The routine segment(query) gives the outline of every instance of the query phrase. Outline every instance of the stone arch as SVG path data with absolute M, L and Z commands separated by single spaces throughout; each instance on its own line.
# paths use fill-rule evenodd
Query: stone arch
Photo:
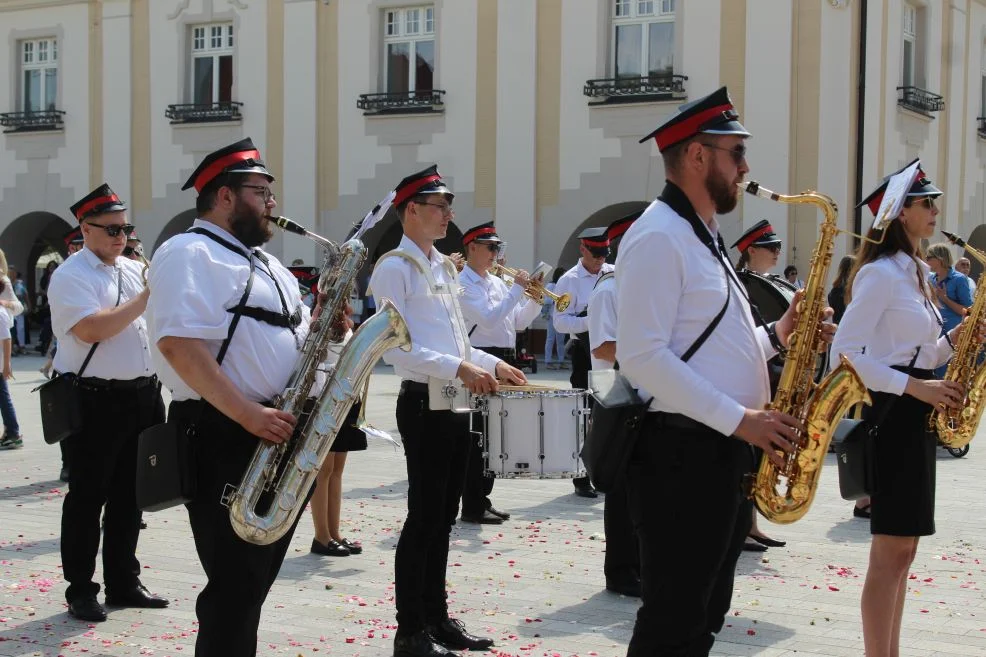
M 0 234 L 0 245 L 3 249 L 9 265 L 15 267 L 22 275 L 32 299 L 36 298 L 42 273 L 35 270 L 35 266 L 41 256 L 47 253 L 57 254 L 55 260 L 61 262 L 68 254 L 64 236 L 75 227 L 54 213 L 43 211 L 35 211 L 20 216 L 7 225 Z
M 561 253 L 557 266 L 566 270 L 574 266 L 579 259 L 579 241 L 577 237 L 585 228 L 606 226 L 614 221 L 631 213 L 645 209 L 650 203 L 646 201 L 627 201 L 613 204 L 596 211 L 577 226 L 567 239 Z M 611 250 L 607 262 L 611 263 L 615 262 L 619 242 Z
M 979 250 L 986 253 L 986 225 L 981 224 L 974 228 L 968 240 L 968 245 Z M 970 276 L 974 281 L 978 281 L 979 276 L 983 273 L 983 265 L 975 258 L 970 256 L 964 250 L 962 255 L 969 258 L 971 265 Z
M 154 252 L 168 239 L 190 228 L 197 215 L 197 211 L 193 208 L 182 212 L 172 218 L 162 229 L 155 241 L 154 246 L 150 253 L 146 253 L 147 257 L 152 257 Z

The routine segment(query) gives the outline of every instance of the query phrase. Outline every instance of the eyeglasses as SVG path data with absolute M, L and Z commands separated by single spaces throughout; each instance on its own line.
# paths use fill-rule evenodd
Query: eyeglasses
M 724 151 L 730 154 L 734 162 L 738 167 L 746 157 L 747 149 L 745 145 L 740 144 L 732 148 L 726 148 L 703 142 L 699 142 L 702 146 L 713 149 Z
M 771 251 L 776 254 L 779 254 L 782 249 L 782 244 L 778 243 L 773 244 L 763 245 L 758 245 L 754 244 L 753 247 L 767 250 Z
M 486 243 L 482 245 L 487 247 L 491 252 L 495 254 L 500 252 L 503 244 L 497 243 Z
M 432 206 L 438 208 L 440 212 L 444 215 L 452 215 L 454 212 L 449 204 L 442 204 L 432 203 L 421 201 L 416 201 L 417 204 L 422 205 L 427 205 Z
M 609 247 L 586 247 L 592 256 L 596 258 L 603 258 L 608 256 L 610 252 Z
M 919 199 L 916 203 L 924 205 L 929 209 L 934 209 L 937 207 L 934 198 L 929 196 L 927 196 Z
M 122 232 L 129 237 L 135 230 L 137 227 L 131 224 L 108 225 L 103 225 L 89 222 L 87 225 L 104 229 L 110 237 L 117 237 Z
M 247 184 L 243 184 L 240 186 L 257 190 L 260 193 L 262 193 L 265 203 L 269 202 L 276 199 L 275 194 L 271 191 L 270 187 L 262 185 Z

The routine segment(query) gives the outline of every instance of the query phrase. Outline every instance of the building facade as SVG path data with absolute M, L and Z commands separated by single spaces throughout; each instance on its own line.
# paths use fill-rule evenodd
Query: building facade
M 34 285 L 33 264 L 45 251 L 65 249 L 61 238 L 75 223 L 67 207 L 104 180 L 130 204 L 130 216 L 149 251 L 191 223 L 195 196 L 179 188 L 206 153 L 248 135 L 253 138 L 275 176 L 278 211 L 337 241 L 405 175 L 435 162 L 454 188 L 457 229 L 495 219 L 512 265 L 529 268 L 542 261 L 569 267 L 578 259 L 575 235 L 587 226 L 603 225 L 650 202 L 664 187 L 663 165 L 654 143 L 637 143 L 681 104 L 726 84 L 753 138 L 748 142 L 751 178 L 780 193 L 816 189 L 836 199 L 843 229 L 859 228 L 854 205 L 884 174 L 920 156 L 928 173 L 945 192 L 939 226 L 968 236 L 986 219 L 986 3 L 982 0 L 812 0 L 779 3 L 775 0 L 153 0 L 0 0 L 0 246 Z M 761 217 L 769 219 L 785 244 L 782 260 L 806 271 L 821 215 L 812 207 L 748 199 L 721 221 L 727 244 Z M 318 264 L 315 246 L 297 237 L 278 235 L 270 249 L 284 260 Z M 373 258 L 397 243 L 400 228 L 391 216 L 366 236 Z M 852 249 L 852 238 L 841 237 L 836 257 Z M 456 248 L 457 230 L 442 246 Z

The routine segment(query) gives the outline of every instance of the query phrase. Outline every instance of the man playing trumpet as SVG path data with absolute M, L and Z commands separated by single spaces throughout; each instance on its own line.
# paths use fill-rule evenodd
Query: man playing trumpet
M 460 275 L 463 291 L 460 302 L 472 346 L 508 362 L 513 362 L 515 356 L 516 332 L 527 328 L 540 313 L 542 307 L 524 294 L 531 281 L 526 271 L 516 270 L 512 287 L 490 272 L 504 244 L 497 234 L 493 222 L 488 222 L 465 231 L 462 240 L 466 255 L 466 263 Z M 462 520 L 466 522 L 488 524 L 500 524 L 511 516 L 494 508 L 489 497 L 493 487 L 493 476 L 485 474 L 482 445 L 476 440 L 470 439 L 468 462 L 462 498 Z

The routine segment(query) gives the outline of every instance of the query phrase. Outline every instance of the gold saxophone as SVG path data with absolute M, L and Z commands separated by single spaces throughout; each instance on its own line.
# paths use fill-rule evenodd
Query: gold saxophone
M 808 430 L 795 443 L 796 451 L 787 455 L 782 469 L 776 466 L 764 454 L 755 478 L 751 495 L 759 511 L 772 522 L 786 524 L 798 520 L 808 511 L 817 491 L 822 465 L 835 429 L 839 421 L 853 405 L 861 402 L 870 405 L 872 401 L 866 387 L 850 362 L 844 355 L 840 356 L 840 364 L 816 384 L 814 380 L 818 355 L 823 345 L 818 327 L 827 304 L 824 287 L 834 248 L 834 238 L 839 231 L 837 206 L 831 197 L 812 191 L 794 195 L 782 195 L 762 188 L 755 182 L 738 184 L 747 193 L 784 204 L 811 204 L 825 213 L 818 242 L 812 255 L 803 297 L 799 304 L 799 320 L 789 339 L 789 347 L 776 393 L 768 408 L 786 413 L 802 421 Z
M 982 344 L 974 327 L 979 326 L 986 317 L 986 272 L 978 280 L 975 297 L 967 315 L 967 326 L 961 333 L 952 358 L 947 368 L 944 380 L 958 382 L 966 387 L 966 397 L 964 407 L 959 411 L 950 410 L 943 412 L 934 409 L 929 418 L 930 429 L 937 430 L 939 441 L 948 448 L 959 449 L 969 444 L 974 436 L 983 413 L 984 391 L 986 387 L 986 364 L 977 361 Z M 986 266 L 986 253 L 968 245 L 963 239 L 949 232 L 941 231 L 951 242 L 962 248 L 982 264 Z
M 251 543 L 265 545 L 275 542 L 289 530 L 306 503 L 309 491 L 352 405 L 366 386 L 372 369 L 384 352 L 394 348 L 410 350 L 411 342 L 408 328 L 400 313 L 389 299 L 380 299 L 376 314 L 360 326 L 341 352 L 338 362 L 315 401 L 314 409 L 299 433 L 290 441 L 278 444 L 260 440 L 252 459 L 238 487 L 228 486 L 221 501 L 229 507 L 231 525 L 238 536 Z M 355 277 L 366 257 L 366 247 L 357 239 L 352 239 L 339 246 L 284 217 L 272 217 L 271 221 L 285 230 L 306 236 L 321 245 L 326 253 L 317 289 L 328 296 L 321 314 L 312 324 L 285 389 L 274 401 L 276 408 L 300 417 L 308 399 L 314 397 L 317 374 L 322 370 L 329 346 L 341 338 L 338 317 L 344 308 Z

